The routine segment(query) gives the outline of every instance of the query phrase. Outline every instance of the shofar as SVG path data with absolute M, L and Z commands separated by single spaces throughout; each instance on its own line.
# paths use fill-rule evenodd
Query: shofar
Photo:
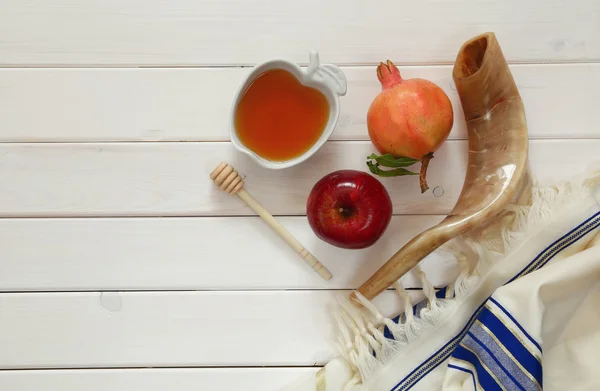
M 398 280 L 424 258 L 446 242 L 474 228 L 485 224 L 502 212 L 507 203 L 514 197 L 527 171 L 528 135 L 524 107 L 517 88 L 494 33 L 486 33 L 467 41 L 459 51 L 453 71 L 453 77 L 461 102 L 468 129 L 468 166 L 462 191 L 453 210 L 442 222 L 416 236 L 395 254 L 370 278 L 357 290 L 368 299 L 372 299 Z

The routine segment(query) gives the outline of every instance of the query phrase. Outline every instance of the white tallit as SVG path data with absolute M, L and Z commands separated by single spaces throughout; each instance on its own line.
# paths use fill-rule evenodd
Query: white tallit
M 542 188 L 530 186 L 519 200 L 507 207 L 505 215 L 489 226 L 453 241 L 447 246 L 456 256 L 462 271 L 456 282 L 435 292 L 431 287 L 423 287 L 428 299 L 412 307 L 393 320 L 382 316 L 373 304 L 362 298 L 364 306 L 361 310 L 343 299 L 333 313 L 338 329 L 339 357 L 331 361 L 316 375 L 309 379 L 303 379 L 285 390 L 318 391 L 366 390 L 372 391 L 491 390 L 600 390 L 600 366 L 595 362 L 600 355 L 600 191 L 597 172 L 583 180 Z M 407 298 L 401 286 L 397 286 L 400 296 Z

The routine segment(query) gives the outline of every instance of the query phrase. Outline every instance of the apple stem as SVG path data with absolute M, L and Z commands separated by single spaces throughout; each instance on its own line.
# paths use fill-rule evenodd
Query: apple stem
M 433 157 L 433 153 L 431 152 L 421 158 L 420 180 L 420 183 L 421 193 L 423 193 L 429 189 L 427 182 L 426 176 L 428 167 L 430 161 Z

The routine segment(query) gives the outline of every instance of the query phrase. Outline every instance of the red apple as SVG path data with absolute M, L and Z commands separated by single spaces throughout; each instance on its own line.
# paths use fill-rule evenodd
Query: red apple
M 374 244 L 381 236 L 387 228 L 390 222 L 392 214 L 392 204 L 388 192 L 378 179 L 364 172 L 353 170 L 341 170 L 330 173 L 318 181 L 310 192 L 307 203 L 307 213 L 309 224 L 317 236 L 324 241 L 338 247 L 352 249 L 366 248 Z

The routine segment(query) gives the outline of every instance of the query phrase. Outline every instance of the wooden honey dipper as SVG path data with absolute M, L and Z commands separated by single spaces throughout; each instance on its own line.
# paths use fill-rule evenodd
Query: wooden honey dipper
M 211 172 L 210 177 L 220 189 L 230 194 L 236 194 L 251 208 L 282 238 L 325 280 L 330 280 L 332 275 L 327 268 L 323 265 L 309 252 L 261 205 L 243 188 L 243 180 L 236 170 L 229 164 L 222 162 Z

